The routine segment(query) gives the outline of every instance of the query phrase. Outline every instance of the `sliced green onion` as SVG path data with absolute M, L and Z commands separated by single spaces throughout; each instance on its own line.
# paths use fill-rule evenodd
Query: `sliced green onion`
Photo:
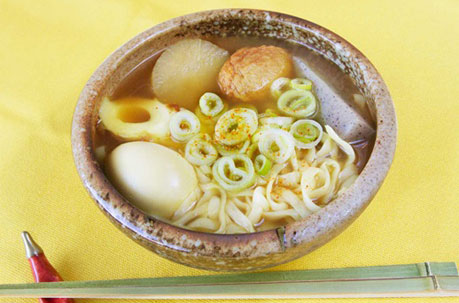
M 267 109 L 265 112 L 265 115 L 268 117 L 275 117 L 279 115 L 275 112 L 275 111 L 271 109 Z
M 245 153 L 247 150 L 250 144 L 250 139 L 235 145 L 230 146 L 226 145 L 222 145 L 218 143 L 215 144 L 217 151 L 223 156 L 227 156 Z
M 272 96 L 277 99 L 281 94 L 290 88 L 290 79 L 283 77 L 276 79 L 271 85 L 270 89 L 271 93 Z
M 258 144 L 259 149 L 261 153 L 271 160 L 276 163 L 283 163 L 287 161 L 292 155 L 294 151 L 294 142 L 291 134 L 285 130 L 272 128 L 265 131 L 261 134 Z
M 251 139 L 253 143 L 257 143 L 258 144 L 260 138 L 263 133 L 272 128 L 273 127 L 266 125 L 262 125 L 264 126 L 259 127 L 255 133 L 253 135 Z
M 258 109 L 253 104 L 247 103 L 239 103 L 237 104 L 233 106 L 232 105 L 232 109 L 239 108 L 244 108 L 252 110 L 258 115 Z
M 323 130 L 321 125 L 317 122 L 313 120 L 307 119 L 302 119 L 304 120 L 299 120 L 294 123 L 293 124 L 290 129 L 290 132 L 294 138 L 295 144 L 298 148 L 309 149 L 314 147 L 321 141 L 323 134 Z
M 196 115 L 190 111 L 186 110 L 182 110 L 172 115 L 169 125 L 171 135 L 176 141 L 181 142 L 185 142 L 189 140 L 194 136 L 199 133 L 200 129 L 200 122 Z
M 254 166 L 255 164 L 255 170 L 259 175 L 263 176 L 267 175 L 269 171 L 270 171 L 272 166 L 272 162 L 265 156 L 261 154 L 255 158 Z
M 212 168 L 213 175 L 215 179 L 222 188 L 229 191 L 240 191 L 245 189 L 253 185 L 255 180 L 255 174 L 254 167 L 252 162 L 248 156 L 243 154 L 237 154 L 239 155 L 226 156 L 219 159 L 215 162 Z
M 317 106 L 317 101 L 313 94 L 309 91 L 292 89 L 285 92 L 280 96 L 277 103 L 279 110 L 288 115 L 299 118 L 306 118 L 312 116 L 316 112 Z
M 293 123 L 294 119 L 291 117 L 277 116 L 279 117 L 268 117 L 260 118 L 260 124 L 265 125 L 271 126 L 275 126 L 284 129 L 288 129 L 291 125 Z
M 278 119 L 274 120 L 265 120 L 262 122 L 266 124 L 261 125 L 257 130 L 252 136 L 252 139 L 251 137 L 253 143 L 257 143 L 264 132 L 265 132 L 271 129 L 281 129 L 288 130 L 290 126 L 289 124 L 290 120 Z M 288 117 L 278 117 L 281 118 L 290 118 Z M 293 117 L 291 121 L 293 122 Z M 261 118 L 260 120 L 260 125 L 261 123 Z M 268 122 L 273 122 L 271 123 Z
M 207 134 L 199 134 L 189 140 L 185 148 L 185 158 L 191 163 L 198 166 L 205 165 L 209 165 L 217 159 L 218 155 L 216 148 L 212 145 L 210 136 Z
M 254 154 L 258 149 L 258 142 L 254 142 L 256 143 L 252 143 L 247 150 L 246 154 L 252 159 Z
M 275 111 L 271 109 L 267 109 L 266 111 L 258 115 L 259 118 L 266 118 L 273 117 L 277 117 L 278 115 Z
M 197 106 L 195 110 L 195 113 L 199 120 L 204 124 L 215 124 L 224 112 L 225 113 L 228 109 L 228 104 L 226 103 L 223 104 L 223 108 L 216 116 L 210 117 L 212 116 L 206 116 L 201 110 L 200 106 Z
M 216 94 L 208 92 L 205 92 L 201 97 L 199 101 L 199 104 L 201 112 L 205 115 L 209 117 L 213 117 L 218 115 L 224 108 L 224 105 L 222 99 Z
M 299 90 L 311 90 L 312 88 L 312 81 L 309 80 L 304 78 L 294 78 L 296 79 L 292 79 L 290 83 L 291 88 Z
M 257 130 L 258 126 L 258 118 L 256 112 L 250 109 L 244 108 L 234 108 L 224 113 L 218 120 L 215 127 L 215 138 L 218 143 L 231 146 L 241 143 L 245 141 Z

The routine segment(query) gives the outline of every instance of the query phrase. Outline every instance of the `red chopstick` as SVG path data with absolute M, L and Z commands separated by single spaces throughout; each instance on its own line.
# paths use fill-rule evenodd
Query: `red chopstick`
M 51 264 L 49 262 L 43 252 L 41 248 L 32 238 L 27 231 L 22 232 L 22 236 L 26 252 L 26 256 L 30 264 L 34 276 L 35 282 L 51 282 L 64 281 L 61 277 Z M 40 303 L 73 303 L 75 300 L 68 298 L 40 298 Z

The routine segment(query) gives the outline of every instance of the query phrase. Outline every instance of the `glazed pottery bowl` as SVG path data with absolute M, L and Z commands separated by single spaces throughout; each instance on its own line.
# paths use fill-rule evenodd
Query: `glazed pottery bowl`
M 382 183 L 392 162 L 396 143 L 396 118 L 392 100 L 385 84 L 378 72 L 364 55 L 344 39 L 324 28 L 300 18 L 269 11 L 237 9 L 226 9 L 196 13 L 164 22 L 136 36 L 108 57 L 89 79 L 79 98 L 74 115 L 72 130 L 72 144 L 75 163 L 83 184 L 98 206 L 115 225 L 131 238 L 146 248 L 166 258 L 189 266 L 218 271 L 237 271 L 259 269 L 284 263 L 300 257 L 318 248 L 340 233 L 358 217 L 370 202 Z M 304 219 L 273 230 L 246 234 L 224 235 L 185 230 L 147 215 L 129 203 L 110 183 L 96 160 L 94 149 L 94 139 L 99 107 L 103 96 L 110 95 L 129 71 L 154 53 L 185 37 L 201 37 L 205 39 L 214 36 L 250 36 L 267 37 L 290 41 L 304 45 L 323 55 L 351 77 L 366 100 L 376 125 L 376 136 L 374 148 L 364 169 L 351 187 L 321 210 Z

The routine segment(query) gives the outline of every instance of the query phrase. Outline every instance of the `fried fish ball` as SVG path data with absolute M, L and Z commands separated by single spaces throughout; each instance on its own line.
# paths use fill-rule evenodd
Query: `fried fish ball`
M 263 45 L 258 47 L 248 47 L 239 49 L 225 62 L 218 75 L 218 84 L 223 93 L 229 98 L 246 102 L 258 102 L 270 97 L 270 87 L 273 81 L 281 77 L 291 77 L 293 73 L 293 65 L 291 56 L 287 51 L 280 47 Z

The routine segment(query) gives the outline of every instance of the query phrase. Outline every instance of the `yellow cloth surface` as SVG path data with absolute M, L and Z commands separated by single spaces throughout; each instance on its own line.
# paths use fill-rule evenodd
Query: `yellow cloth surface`
M 108 221 L 91 200 L 80 182 L 72 160 L 70 136 L 72 114 L 79 94 L 91 74 L 108 55 L 136 34 L 167 19 L 201 10 L 229 7 L 248 7 L 280 11 L 310 20 L 332 30 L 350 41 L 368 57 L 382 74 L 394 99 L 399 122 L 398 143 L 394 163 L 384 184 L 369 207 L 357 221 L 336 239 L 303 258 L 269 270 L 286 270 L 413 263 L 427 261 L 459 261 L 459 146 L 458 129 L 459 107 L 459 0 L 323 1 L 212 1 L 84 0 L 74 1 L 52 0 L 0 0 L 0 283 L 20 283 L 33 281 L 20 236 L 21 230 L 28 230 L 47 253 L 49 259 L 66 280 L 79 280 L 198 275 L 208 273 L 170 262 L 146 250 L 125 236 Z M 384 302 L 424 302 L 426 299 L 388 299 Z M 0 302 L 36 302 L 36 299 L 0 299 Z M 332 302 L 366 302 L 375 300 L 359 299 L 337 299 Z M 437 298 L 434 302 L 459 302 L 459 298 Z

